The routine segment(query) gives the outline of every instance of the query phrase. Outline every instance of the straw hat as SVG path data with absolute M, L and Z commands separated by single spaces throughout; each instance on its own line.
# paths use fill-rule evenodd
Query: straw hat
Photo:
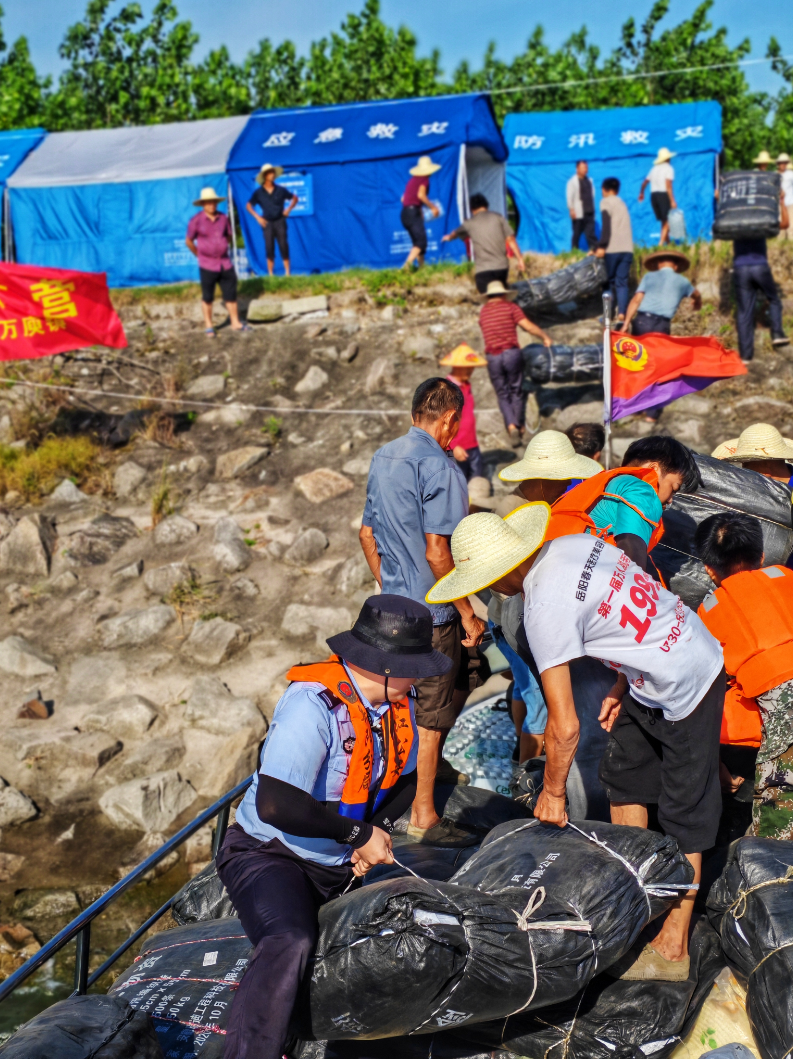
M 791 161 L 790 157 L 787 153 L 783 152 L 778 155 L 776 160 L 777 164 L 784 163 L 788 163 L 788 165 Z
M 456 568 L 439 580 L 427 594 L 425 598 L 428 603 L 441 603 L 450 602 L 481 590 L 512 571 L 537 550 L 543 542 L 551 512 L 550 506 L 542 502 L 523 504 L 505 520 L 494 513 L 482 512 L 467 516 L 458 525 L 451 536 L 451 549 Z
M 659 148 L 659 150 L 653 164 L 655 165 L 667 162 L 674 157 L 676 157 L 676 152 L 671 152 L 665 147 Z
M 488 283 L 485 294 L 486 298 L 502 296 L 511 301 L 517 296 L 517 291 L 507 289 L 501 281 L 496 280 Z
M 415 166 L 409 169 L 409 173 L 413 176 L 421 177 L 424 176 L 429 176 L 440 170 L 441 165 L 433 162 L 429 156 L 421 156 Z
M 774 160 L 770 155 L 767 150 L 761 150 L 757 157 L 753 159 L 753 164 L 774 164 Z
M 282 175 L 284 171 L 282 167 L 270 163 L 266 163 L 261 166 L 259 173 L 255 177 L 256 182 L 261 186 L 264 182 L 265 174 L 269 171 L 273 171 L 276 177 Z
M 487 361 L 469 346 L 465 342 L 456 347 L 444 357 L 439 362 L 441 366 L 456 367 L 469 367 L 473 368 L 487 366 Z
M 469 505 L 490 510 L 494 510 L 497 502 L 497 498 L 491 495 L 491 485 L 488 478 L 480 476 L 474 476 L 468 482 L 468 491 Z
M 675 261 L 678 265 L 678 270 L 680 273 L 687 271 L 691 263 L 689 258 L 683 253 L 673 249 L 654 252 L 645 258 L 643 263 L 644 267 L 647 271 L 657 271 L 661 262 L 665 260 L 670 260 Z
M 758 423 L 750 426 L 744 430 L 738 438 L 726 441 L 715 450 L 713 455 L 726 448 L 729 454 L 716 456 L 717 458 L 739 463 L 757 460 L 780 460 L 793 463 L 793 440 L 784 438 L 778 430 L 770 424 Z
M 200 206 L 207 202 L 218 202 L 225 201 L 225 196 L 218 195 L 212 187 L 210 186 L 202 188 L 199 198 L 193 201 L 193 206 Z
M 570 479 L 588 479 L 604 469 L 595 461 L 585 456 L 576 454 L 570 439 L 563 433 L 553 430 L 545 430 L 536 434 L 529 443 L 521 460 L 507 467 L 498 474 L 501 481 L 518 482 L 530 479 L 565 480 Z

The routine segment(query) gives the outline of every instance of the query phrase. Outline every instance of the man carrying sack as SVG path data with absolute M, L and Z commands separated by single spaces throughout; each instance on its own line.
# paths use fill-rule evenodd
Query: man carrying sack
M 286 676 L 292 682 L 278 702 L 261 755 L 261 762 L 217 857 L 217 868 L 254 950 L 231 1009 L 224 1059 L 279 1059 L 285 1051 L 292 1008 L 318 936 L 318 908 L 347 890 L 354 878 L 363 876 L 376 864 L 393 862 L 390 831 L 414 798 L 418 740 L 414 712 L 413 680 L 446 673 L 452 660 L 432 648 L 432 616 L 424 605 L 399 596 L 384 594 L 367 599 L 352 629 L 326 640 L 333 653 L 325 663 L 294 666 Z
M 720 819 L 719 738 L 725 683 L 722 649 L 703 624 L 677 597 L 659 586 L 621 550 L 599 538 L 577 533 L 542 544 L 551 513 L 546 503 L 532 503 L 517 509 L 504 520 L 484 511 L 464 518 L 452 536 L 451 547 L 456 568 L 432 587 L 426 599 L 436 604 L 488 588 L 510 597 L 523 593 L 525 635 L 539 670 L 549 715 L 545 731 L 546 778 L 533 815 L 543 823 L 565 826 L 568 820 L 565 804 L 567 780 L 579 740 L 579 723 L 573 698 L 569 663 L 583 655 L 601 659 L 617 674 L 616 682 L 604 699 L 598 720 L 611 735 L 600 768 L 600 779 L 609 797 L 612 823 L 648 827 L 647 803 L 657 803 L 659 827 L 676 840 L 693 867 L 695 885 L 701 876 L 702 852 L 714 844 Z M 688 934 L 695 896 L 693 888 L 670 910 L 659 929 L 657 924 L 610 970 L 615 978 L 684 981 L 689 975 Z

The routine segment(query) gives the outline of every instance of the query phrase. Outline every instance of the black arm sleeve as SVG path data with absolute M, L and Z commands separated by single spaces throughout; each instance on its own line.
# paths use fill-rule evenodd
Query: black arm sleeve
M 618 535 L 614 538 L 617 546 L 634 562 L 647 572 L 648 554 L 646 545 L 642 538 L 637 535 L 628 533 Z
M 341 844 L 347 844 L 356 849 L 368 842 L 372 835 L 372 824 L 345 817 L 315 799 L 305 791 L 283 781 L 260 774 L 256 798 L 257 813 L 262 821 L 286 833 L 300 837 L 332 839 Z
M 417 780 L 417 773 L 415 770 L 405 775 L 401 775 L 372 818 L 372 823 L 376 826 L 391 833 L 395 823 L 412 803 L 415 797 Z
M 601 236 L 598 242 L 598 248 L 605 249 L 607 248 L 611 238 L 611 217 L 608 211 L 603 210 L 602 213 L 601 232 Z

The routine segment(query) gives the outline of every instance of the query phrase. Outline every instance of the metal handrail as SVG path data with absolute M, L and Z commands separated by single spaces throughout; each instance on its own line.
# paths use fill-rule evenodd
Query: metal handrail
M 216 856 L 225 835 L 229 820 L 231 804 L 246 791 L 252 781 L 252 777 L 248 777 L 205 810 L 76 917 L 19 968 L 0 984 L 0 1003 L 71 940 L 77 936 L 77 948 L 75 962 L 75 993 L 82 995 L 171 907 L 177 895 L 175 894 L 136 931 L 89 977 L 90 935 L 91 922 L 110 904 L 133 885 L 188 838 L 216 816 L 218 817 L 211 855 Z

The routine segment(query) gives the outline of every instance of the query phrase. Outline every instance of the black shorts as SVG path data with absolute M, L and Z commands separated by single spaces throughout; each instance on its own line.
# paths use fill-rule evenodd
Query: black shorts
M 401 222 L 403 226 L 408 232 L 411 238 L 412 246 L 418 248 L 423 255 L 426 251 L 427 247 L 427 237 L 423 214 L 423 208 L 419 206 L 404 206 L 401 212 Z
M 287 222 L 285 217 L 281 217 L 276 220 L 268 220 L 266 226 L 263 230 L 264 234 L 265 249 L 267 261 L 275 261 L 275 243 L 277 241 L 281 254 L 283 260 L 289 260 L 289 251 L 287 231 Z
M 651 192 L 651 205 L 655 215 L 656 219 L 663 223 L 667 221 L 671 206 L 670 198 L 668 192 Z
M 459 618 L 433 627 L 432 647 L 453 660 L 452 668 L 447 674 L 423 678 L 414 682 L 416 693 L 415 715 L 417 724 L 421 727 L 433 730 L 443 730 L 452 728 L 462 707 L 457 709 L 453 702 L 455 691 L 471 692 L 481 685 L 490 676 L 489 667 L 484 657 L 474 648 L 462 647 L 462 639 L 466 636 Z
M 506 286 L 508 275 L 508 268 L 505 269 L 476 272 L 474 277 L 477 290 L 479 294 L 484 294 L 489 283 L 495 281 L 499 281 Z
M 237 276 L 234 267 L 218 271 L 212 271 L 199 267 L 202 299 L 207 304 L 213 304 L 216 283 L 220 285 L 222 300 L 226 303 L 237 303 Z
M 676 839 L 683 853 L 696 853 L 711 848 L 715 841 L 722 809 L 722 801 L 719 777 L 719 741 L 726 681 L 723 669 L 692 713 L 682 720 L 670 721 L 658 710 L 649 710 L 626 694 L 600 764 L 599 778 L 611 803 L 647 804 L 657 802 L 659 825 L 664 833 Z

